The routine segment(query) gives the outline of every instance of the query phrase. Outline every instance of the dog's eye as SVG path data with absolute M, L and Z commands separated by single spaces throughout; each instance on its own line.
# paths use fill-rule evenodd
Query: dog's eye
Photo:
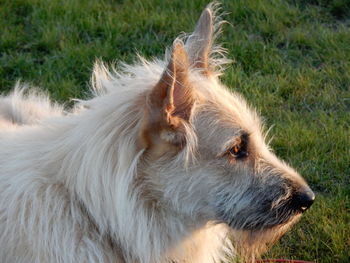
M 248 135 L 244 134 L 239 138 L 233 147 L 228 150 L 228 154 L 232 157 L 236 159 L 241 159 L 246 157 L 249 155 L 248 152 L 247 145 L 248 139 Z
M 233 157 L 238 159 L 246 157 L 249 155 L 246 149 L 240 145 L 237 145 L 233 147 L 229 150 L 229 154 Z

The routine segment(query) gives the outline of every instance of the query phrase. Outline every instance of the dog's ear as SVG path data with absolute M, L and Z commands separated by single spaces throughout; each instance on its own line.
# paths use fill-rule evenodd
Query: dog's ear
M 194 102 L 193 95 L 193 90 L 188 80 L 189 63 L 187 54 L 182 41 L 177 39 L 174 43 L 170 60 L 159 81 L 149 95 L 148 100 L 149 115 L 148 130 L 151 132 L 160 134 L 161 139 L 174 144 L 183 144 L 185 135 L 185 127 L 190 118 L 192 107 Z
M 208 75 L 211 71 L 209 62 L 209 58 L 211 51 L 213 43 L 214 25 L 213 11 L 207 7 L 202 13 L 198 21 L 194 31 L 188 38 L 186 42 L 186 48 L 188 52 L 189 58 L 190 63 L 192 67 L 200 70 L 203 74 Z

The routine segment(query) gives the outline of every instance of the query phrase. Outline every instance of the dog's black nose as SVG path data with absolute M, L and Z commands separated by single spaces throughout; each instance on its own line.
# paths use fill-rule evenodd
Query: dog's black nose
M 305 212 L 313 203 L 315 199 L 315 195 L 311 189 L 307 187 L 303 187 L 305 188 L 301 188 L 294 196 L 293 199 L 293 203 L 295 207 L 296 208 L 302 212 Z

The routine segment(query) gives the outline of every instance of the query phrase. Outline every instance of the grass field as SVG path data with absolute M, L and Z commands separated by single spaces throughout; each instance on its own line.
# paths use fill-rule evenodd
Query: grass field
M 235 60 L 223 77 L 223 82 L 233 89 L 242 92 L 251 104 L 255 105 L 265 118 L 267 127 L 273 125 L 271 133 L 275 136 L 272 145 L 278 155 L 293 165 L 308 181 L 317 194 L 316 202 L 294 229 L 287 234 L 265 257 L 302 259 L 325 263 L 350 262 L 350 20 L 350 0 L 228 0 L 223 2 L 223 10 L 229 12 L 225 18 L 232 24 L 224 26 L 224 33 L 220 39 L 229 51 L 229 57 Z M 162 56 L 164 50 L 180 32 L 190 32 L 207 1 L 173 0 L 135 0 L 102 1 L 96 0 L 0 0 L 0 92 L 8 92 L 18 79 L 47 89 L 55 100 L 66 103 L 70 97 L 81 98 L 87 95 L 89 79 L 94 60 L 99 57 L 108 62 L 121 61 L 132 62 L 136 57 L 136 50 L 147 58 Z

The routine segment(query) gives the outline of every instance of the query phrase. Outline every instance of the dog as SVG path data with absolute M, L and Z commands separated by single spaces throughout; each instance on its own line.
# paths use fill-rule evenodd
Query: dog
M 140 263 L 180 262 L 203 263 L 237 260 L 251 262 L 287 231 L 313 203 L 315 195 L 302 177 L 274 154 L 265 141 L 262 123 L 258 115 L 238 93 L 229 91 L 218 79 L 227 60 L 224 56 L 224 50 L 213 44 L 223 22 L 217 14 L 218 8 L 216 3 L 207 6 L 202 13 L 193 33 L 176 39 L 164 60 L 147 61 L 142 58 L 133 65 L 125 65 L 122 71 L 109 71 L 102 62 L 97 62 L 94 68 L 92 82 L 94 98 L 78 102 L 73 109 L 66 112 L 62 106 L 50 102 L 48 96 L 37 91 L 26 90 L 19 83 L 12 94 L 0 98 L 0 263 L 55 263 L 59 262 Z

